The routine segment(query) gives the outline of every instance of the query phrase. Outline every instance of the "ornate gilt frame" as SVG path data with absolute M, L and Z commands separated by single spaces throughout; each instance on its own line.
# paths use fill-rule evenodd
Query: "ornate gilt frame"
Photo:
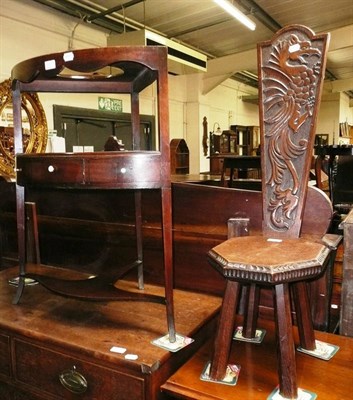
M 23 134 L 23 153 L 38 153 L 45 152 L 48 138 L 48 131 L 47 122 L 44 110 L 37 94 L 33 93 L 23 93 L 21 105 L 22 110 Z M 0 83 L 0 171 L 0 175 L 9 178 L 15 178 L 15 167 L 14 142 L 13 131 L 11 122 L 12 110 L 12 101 L 11 80 L 9 79 Z M 2 125 L 6 121 L 6 127 Z

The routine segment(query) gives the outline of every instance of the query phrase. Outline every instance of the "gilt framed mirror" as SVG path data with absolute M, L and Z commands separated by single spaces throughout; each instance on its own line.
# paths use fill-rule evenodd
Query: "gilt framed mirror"
M 48 138 L 48 131 L 47 122 L 44 110 L 37 94 L 33 93 L 23 93 L 21 105 L 22 115 L 23 149 L 23 153 L 36 153 L 45 152 Z M 0 175 L 3 179 L 10 180 L 15 178 L 14 134 L 13 125 L 12 90 L 11 89 L 11 80 L 9 79 L 0 83 Z

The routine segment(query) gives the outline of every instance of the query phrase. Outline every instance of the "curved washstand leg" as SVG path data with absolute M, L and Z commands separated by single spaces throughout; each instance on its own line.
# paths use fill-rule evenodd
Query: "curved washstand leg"
M 19 302 L 23 292 L 25 284 L 25 277 L 20 275 L 18 278 L 18 284 L 16 292 L 14 297 L 12 301 L 12 304 L 17 305 Z
M 18 246 L 19 272 L 17 290 L 12 302 L 14 304 L 18 304 L 20 299 L 22 295 L 25 284 L 25 270 L 26 248 L 26 237 L 25 204 L 25 200 L 24 188 L 16 184 L 16 210 L 17 224 Z
M 39 265 L 41 261 L 40 258 L 38 224 L 36 206 L 35 202 L 24 202 L 24 209 L 19 205 L 18 219 L 20 222 L 18 225 L 19 258 L 19 274 L 17 283 L 17 290 L 14 298 L 12 302 L 14 304 L 18 304 L 22 295 L 26 282 L 26 277 L 25 264 L 26 260 L 31 263 Z
M 164 260 L 165 287 L 165 291 L 167 318 L 169 337 L 169 343 L 176 343 L 176 335 L 174 315 L 173 285 L 173 264 L 172 243 L 173 239 L 172 234 L 172 212 L 171 187 L 162 189 L 161 198 L 162 196 L 162 220 L 163 238 Z
M 161 188 L 162 212 L 162 233 L 164 257 L 164 271 L 165 293 L 165 299 L 167 319 L 168 334 L 157 339 L 151 342 L 157 346 L 164 348 L 170 351 L 176 352 L 192 342 L 192 339 L 176 334 L 175 325 L 174 312 L 173 289 L 173 265 L 172 242 L 173 239 L 172 234 L 172 215 L 171 192 L 171 186 Z
M 143 264 L 143 257 L 142 234 L 142 217 L 141 206 L 142 208 L 141 201 L 141 190 L 135 190 L 135 225 L 136 237 L 137 259 L 137 270 L 138 288 L 143 291 L 144 287 L 144 283 Z

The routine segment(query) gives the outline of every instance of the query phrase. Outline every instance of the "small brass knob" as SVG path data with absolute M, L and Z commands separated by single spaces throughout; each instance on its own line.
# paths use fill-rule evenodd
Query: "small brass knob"
M 86 392 L 86 391 L 88 387 L 87 381 L 84 376 L 77 371 L 75 366 L 73 366 L 72 369 L 63 371 L 59 376 L 60 383 L 64 386 L 64 388 L 75 394 L 80 394 Z

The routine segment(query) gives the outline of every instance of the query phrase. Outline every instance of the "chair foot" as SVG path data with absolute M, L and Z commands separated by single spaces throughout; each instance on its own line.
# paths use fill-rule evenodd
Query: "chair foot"
M 298 394 L 295 400 L 313 400 L 317 398 L 317 396 L 315 393 L 302 389 L 298 388 Z M 276 387 L 272 393 L 267 397 L 267 400 L 294 400 L 294 398 L 290 398 L 282 396 L 279 391 L 279 387 Z
M 223 379 L 212 379 L 210 375 L 211 365 L 211 361 L 209 361 L 205 366 L 205 367 L 200 377 L 201 380 L 209 382 L 218 383 L 222 384 L 227 385 L 235 386 L 237 383 L 240 371 L 240 365 L 230 364 L 227 365 L 226 371 L 225 375 Z
M 314 350 L 308 350 L 300 346 L 296 349 L 301 352 L 326 361 L 331 359 L 337 352 L 339 350 L 339 346 L 334 345 L 330 344 L 320 341 L 316 340 L 315 342 L 316 346 Z
M 235 330 L 233 338 L 233 340 L 242 341 L 250 343 L 254 343 L 258 344 L 262 343 L 263 340 L 266 334 L 266 330 L 262 329 L 257 329 L 255 330 L 255 334 L 254 336 L 249 338 L 244 336 L 243 333 L 243 326 L 237 326 Z

